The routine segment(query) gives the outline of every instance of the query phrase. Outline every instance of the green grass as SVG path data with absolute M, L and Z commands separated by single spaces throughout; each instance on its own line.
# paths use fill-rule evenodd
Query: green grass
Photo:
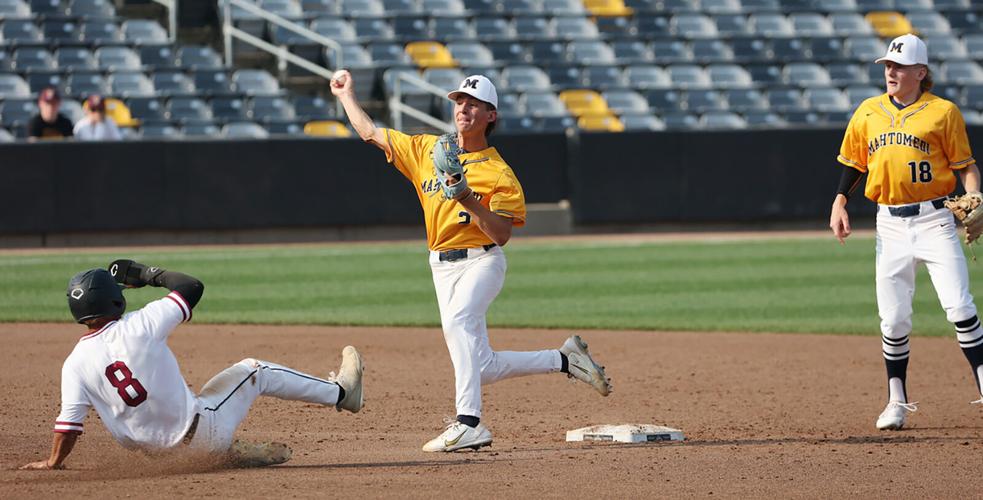
M 573 243 L 516 242 L 508 247 L 509 269 L 505 287 L 488 314 L 493 327 L 517 327 L 804 332 L 879 334 L 873 277 L 873 240 L 854 237 L 842 248 L 831 237 L 821 239 L 720 242 L 627 243 L 619 242 Z M 196 322 L 359 325 L 438 325 L 439 318 L 424 245 L 403 244 L 206 248 L 102 253 L 86 252 L 0 255 L 0 321 L 71 321 L 64 294 L 67 281 L 76 271 L 105 265 L 115 258 L 127 257 L 194 275 L 206 283 L 205 297 L 195 311 Z M 949 335 L 952 331 L 943 314 L 925 270 L 920 271 L 915 299 L 915 329 L 919 334 Z M 126 292 L 131 310 L 163 295 L 160 289 L 146 288 Z M 970 264 L 971 279 L 978 284 L 983 278 L 983 265 Z

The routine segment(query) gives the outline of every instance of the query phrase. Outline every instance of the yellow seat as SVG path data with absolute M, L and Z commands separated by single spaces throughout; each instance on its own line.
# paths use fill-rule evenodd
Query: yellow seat
M 893 38 L 910 33 L 917 34 L 916 30 L 905 16 L 897 12 L 880 11 L 868 13 L 865 17 L 866 21 L 870 24 L 880 37 L 885 38 Z
M 404 50 L 420 68 L 444 68 L 457 67 L 458 63 L 454 59 L 449 50 L 442 44 L 438 42 L 428 41 L 420 41 L 407 44 Z
M 593 90 L 581 89 L 567 90 L 560 93 L 559 98 L 574 116 L 579 117 L 590 115 L 610 115 L 611 111 L 603 97 L 597 92 Z
M 112 119 L 118 127 L 135 127 L 140 125 L 140 121 L 133 118 L 131 112 L 124 102 L 115 98 L 105 98 L 103 101 L 105 105 L 105 110 L 106 116 Z M 83 109 L 88 110 L 88 101 L 83 102 Z
M 589 115 L 581 116 L 578 120 L 578 126 L 581 130 L 590 131 L 622 132 L 625 130 L 625 126 L 618 117 L 612 114 L 606 115 Z
M 320 137 L 327 137 L 344 138 L 351 137 L 352 133 L 343 123 L 332 120 L 323 120 L 319 121 L 312 121 L 305 124 L 304 129 L 305 135 Z
M 633 15 L 633 9 L 626 7 L 623 0 L 582 0 L 585 7 L 593 16 L 608 17 L 616 17 L 629 16 Z

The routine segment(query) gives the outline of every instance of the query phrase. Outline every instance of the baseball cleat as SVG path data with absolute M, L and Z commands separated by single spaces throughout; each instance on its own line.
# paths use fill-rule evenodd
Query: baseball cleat
M 492 441 L 492 434 L 484 425 L 479 423 L 478 426 L 473 428 L 462 423 L 455 421 L 448 425 L 445 431 L 437 437 L 425 444 L 421 449 L 426 452 L 451 452 L 467 448 L 477 450 L 482 447 L 491 445 Z
M 340 412 L 343 409 L 355 413 L 359 412 L 363 405 L 363 387 L 362 382 L 363 368 L 363 363 L 360 355 L 356 349 L 352 346 L 346 346 L 343 350 L 342 354 L 343 358 L 338 374 L 334 381 L 342 387 L 345 391 L 345 398 L 336 403 L 336 410 Z
M 588 350 L 588 345 L 576 334 L 567 339 L 559 351 L 567 357 L 568 363 L 568 376 L 584 382 L 590 385 L 603 396 L 608 396 L 613 388 L 605 374 L 604 367 L 597 364 L 591 356 Z
M 903 428 L 906 422 L 908 413 L 917 411 L 917 403 L 906 403 L 895 401 L 891 401 L 887 405 L 884 411 L 881 413 L 876 422 L 876 427 L 881 430 L 899 430 Z
M 236 440 L 232 445 L 229 451 L 230 462 L 235 466 L 240 467 L 260 467 L 281 464 L 289 461 L 292 455 L 292 451 L 286 444 L 273 442 L 255 443 L 240 440 Z

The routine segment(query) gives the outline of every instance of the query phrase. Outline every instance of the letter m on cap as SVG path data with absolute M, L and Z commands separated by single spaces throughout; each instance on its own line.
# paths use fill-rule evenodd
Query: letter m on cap
M 465 80 L 462 85 L 462 88 L 466 88 L 477 89 L 478 81 L 477 79 L 465 79 Z
M 895 52 L 900 53 L 902 52 L 902 48 L 904 44 L 903 42 L 894 42 L 896 43 L 892 43 L 891 48 L 890 46 L 889 52 Z

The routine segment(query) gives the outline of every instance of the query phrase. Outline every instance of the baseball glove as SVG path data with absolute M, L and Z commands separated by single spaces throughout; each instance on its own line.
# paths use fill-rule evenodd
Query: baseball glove
M 983 195 L 979 192 L 969 192 L 964 195 L 949 199 L 944 202 L 945 207 L 952 211 L 953 215 L 962 222 L 966 230 L 966 243 L 970 244 L 980 237 L 983 232 L 983 208 L 979 208 L 983 203 Z
M 441 185 L 444 196 L 448 199 L 460 200 L 471 192 L 468 188 L 463 166 L 458 158 L 462 152 L 457 143 L 457 136 L 453 132 L 440 136 L 432 151 L 432 157 L 435 169 L 435 173 Z

